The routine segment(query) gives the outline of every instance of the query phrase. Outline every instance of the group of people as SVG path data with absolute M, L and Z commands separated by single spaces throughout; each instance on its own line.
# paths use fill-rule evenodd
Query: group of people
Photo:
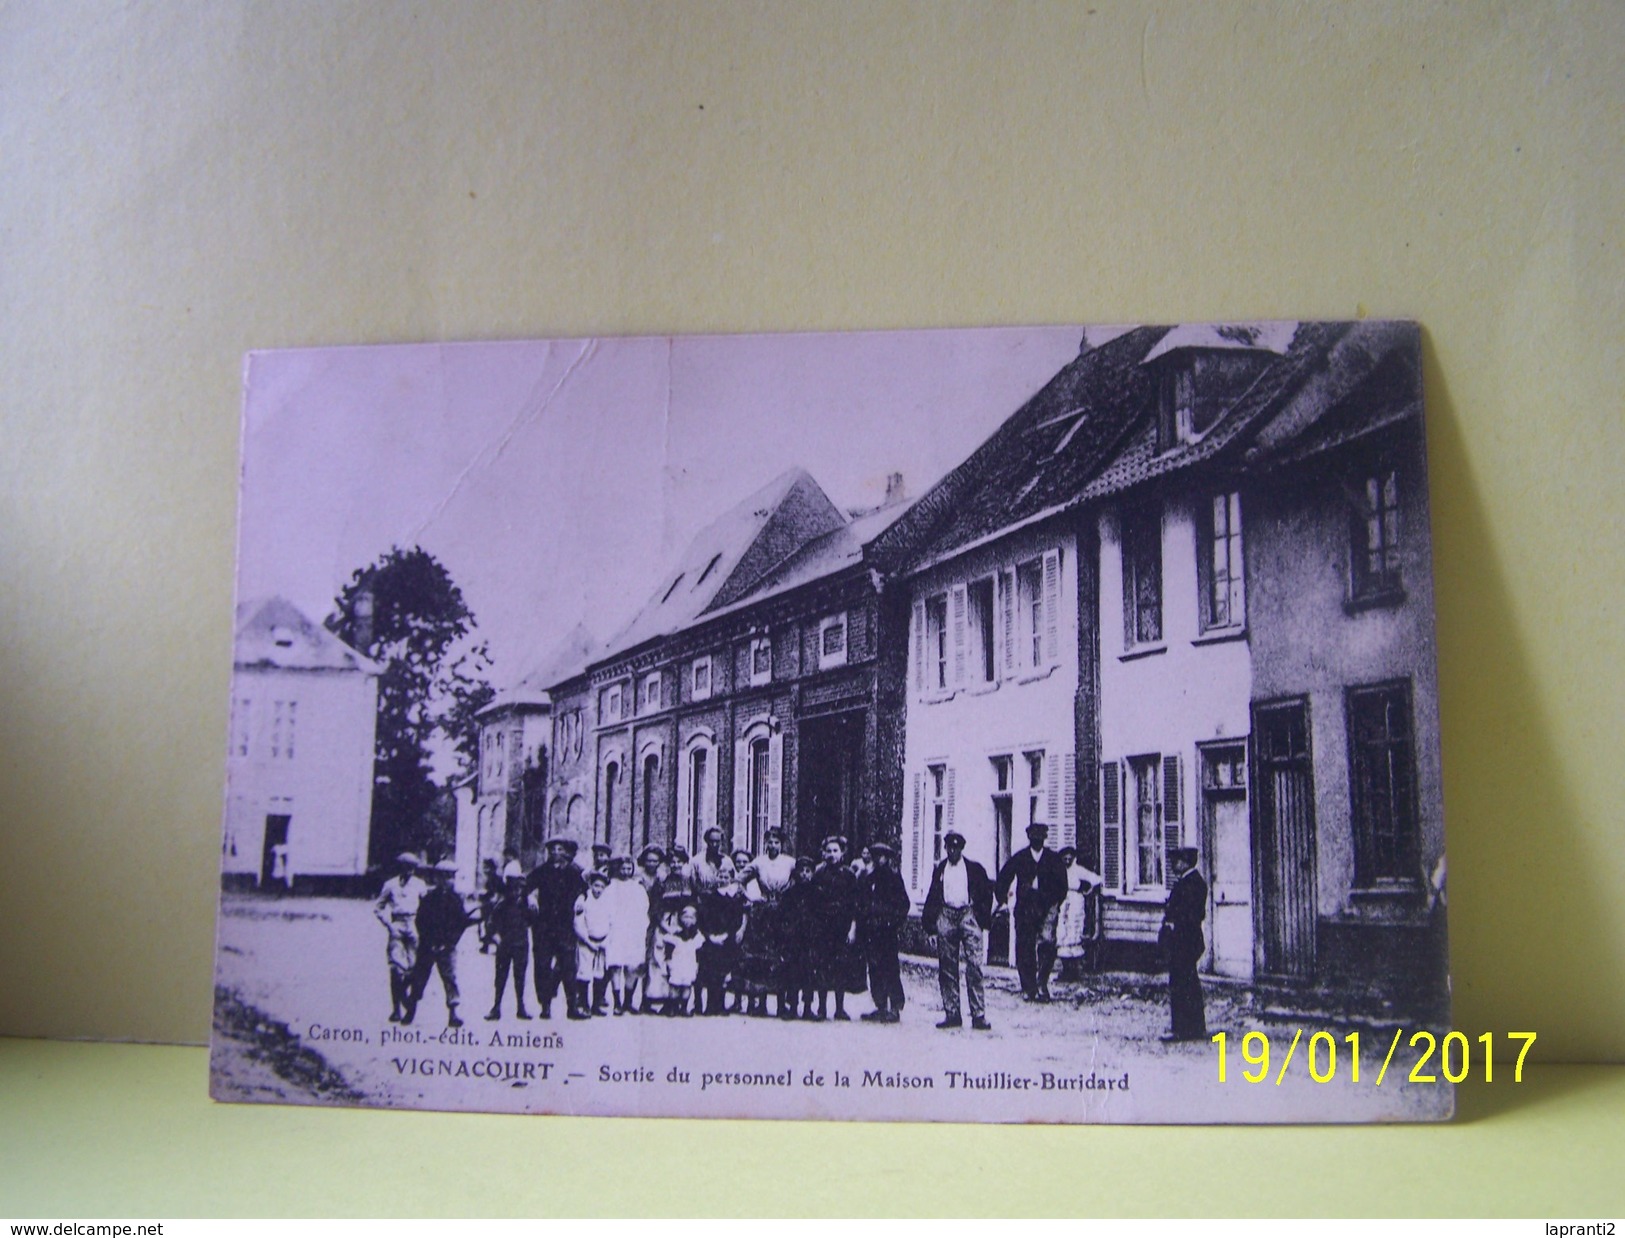
M 1102 884 L 1099 875 L 1079 864 L 1075 847 L 1054 851 L 1047 847 L 1048 826 L 1035 822 L 1027 831 L 1029 846 L 1013 855 L 992 879 L 982 865 L 964 857 L 965 837 L 951 830 L 943 838 L 944 858 L 934 867 L 921 918 L 938 956 L 938 976 L 944 1016 L 938 1027 L 948 1029 L 963 1026 L 959 984 L 963 975 L 973 1029 L 988 1029 L 982 969 L 985 933 L 997 907 L 1010 906 L 1016 965 L 1023 1001 L 1044 1003 L 1053 1001 L 1048 982 L 1058 958 L 1082 958 L 1095 932 L 1098 914 L 1091 900 Z
M 899 939 L 912 906 L 891 845 L 874 842 L 852 859 L 844 836 L 825 838 L 818 859 L 788 855 L 780 831 L 768 831 L 761 854 L 723 852 L 721 831 L 711 829 L 692 858 L 683 846 L 645 848 L 636 860 L 596 844 L 590 869 L 577 864 L 578 843 L 562 836 L 547 840 L 543 861 L 527 874 L 511 856 L 500 869 L 488 861 L 484 891 L 473 905 L 451 888 L 452 866 L 404 853 L 373 908 L 387 930 L 393 1021 L 410 1024 L 432 974 L 441 975 L 451 1027 L 461 1026 L 454 950 L 469 925 L 478 924 L 482 951 L 494 956 L 494 998 L 486 1019 L 498 1020 L 511 981 L 516 1018 L 528 1020 L 526 974 L 531 971 L 537 1018 L 549 1019 L 561 990 L 568 1019 L 639 1014 L 675 1017 L 728 1015 L 846 1021 L 846 996 L 868 990 L 874 1006 L 862 1020 L 898 1023 L 905 1004 Z M 1098 930 L 1099 875 L 1078 863 L 1075 849 L 1049 850 L 1046 825 L 1033 824 L 1027 842 L 994 876 L 964 855 L 965 837 L 951 830 L 943 839 L 944 857 L 933 869 L 921 921 L 937 957 L 944 1029 L 962 1027 L 961 978 L 974 1030 L 989 1029 L 982 972 L 983 936 L 997 907 L 1010 906 L 1016 966 L 1024 1001 L 1050 1003 L 1049 980 L 1057 959 L 1081 957 Z M 1168 955 L 1174 1040 L 1205 1036 L 1198 964 L 1207 891 L 1191 849 L 1179 849 L 1160 940 Z
M 450 864 L 433 865 L 405 852 L 374 906 L 388 931 L 393 1022 L 410 1023 L 430 977 L 438 968 L 445 989 L 449 1026 L 461 1026 L 453 958 L 456 942 L 471 924 L 478 924 L 482 950 L 494 957 L 494 996 L 487 1020 L 498 1021 L 511 982 L 515 1017 L 528 1020 L 526 973 L 531 972 L 536 1017 L 550 1018 L 561 991 L 568 1019 L 652 1013 L 671 1017 L 736 1015 L 847 1021 L 846 997 L 868 989 L 875 1005 L 864 1020 L 896 1023 L 904 1005 L 898 939 L 911 907 L 891 846 L 879 842 L 850 859 L 845 837 L 825 838 L 818 860 L 788 855 L 781 832 L 768 832 L 760 855 L 723 852 L 721 832 L 712 829 L 693 858 L 681 845 L 645 848 L 636 861 L 597 844 L 590 869 L 577 865 L 578 843 L 560 836 L 547 841 L 544 860 L 527 874 L 511 856 L 500 869 L 490 863 L 478 904 L 467 905 L 446 882 Z

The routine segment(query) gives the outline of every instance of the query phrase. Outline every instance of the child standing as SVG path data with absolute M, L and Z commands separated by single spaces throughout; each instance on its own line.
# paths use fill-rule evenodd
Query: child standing
M 645 887 L 635 878 L 633 860 L 628 856 L 622 856 L 612 861 L 614 876 L 603 896 L 611 908 L 610 926 L 606 947 L 606 966 L 615 1015 L 625 1014 L 632 1005 L 640 978 L 646 965 L 650 899 Z
M 604 984 L 607 971 L 607 941 L 612 926 L 613 904 L 605 895 L 610 879 L 603 870 L 595 870 L 587 876 L 588 890 L 577 899 L 574 914 L 574 925 L 577 942 L 576 957 L 576 979 L 581 1007 L 594 1014 L 606 1015 Z
M 698 973 L 698 953 L 704 939 L 698 928 L 698 914 L 695 906 L 691 903 L 684 905 L 678 914 L 676 930 L 664 934 L 663 941 L 667 958 L 666 973 L 671 992 L 665 1011 L 668 1016 L 689 1016 L 692 1012 L 689 1007 L 690 995 Z

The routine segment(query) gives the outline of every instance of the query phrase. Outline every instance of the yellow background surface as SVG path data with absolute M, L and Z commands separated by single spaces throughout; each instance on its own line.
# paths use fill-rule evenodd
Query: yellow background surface
M 586 4 L 0 3 L 0 1035 L 200 1042 L 207 1036 L 228 672 L 241 363 L 250 347 L 605 334 L 1293 317 L 1413 316 L 1424 324 L 1457 1027 L 1537 1031 L 1543 1061 L 1625 1061 L 1625 692 L 1621 692 L 1625 346 L 1625 6 L 1613 3 Z M 825 1130 L 769 1127 L 783 1165 L 804 1153 L 858 1168 L 885 1154 L 899 1128 Z M 994 1131 L 941 1136 L 944 1158 L 1018 1166 L 1033 1147 L 1081 1149 L 1098 1135 Z M 503 1143 L 514 1122 L 360 1114 L 339 1123 Z M 592 1139 L 698 1147 L 679 1124 L 598 1125 Z M 208 1120 L 292 1129 L 321 1115 L 234 1110 Z M 17 1047 L 0 1058 L 9 1089 L 51 1054 Z M 557 1142 L 563 1124 L 547 1119 L 529 1139 Z M 883 1195 L 838 1194 L 853 1211 Z

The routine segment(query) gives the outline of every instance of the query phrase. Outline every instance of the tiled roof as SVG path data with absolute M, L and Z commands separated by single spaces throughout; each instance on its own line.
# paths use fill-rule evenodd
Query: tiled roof
M 379 667 L 307 617 L 290 602 L 279 596 L 250 600 L 238 605 L 233 664 L 240 669 L 263 668 L 352 671 L 379 674 Z
M 1357 326 L 1344 338 L 1340 354 L 1333 354 L 1348 372 L 1338 393 L 1331 395 L 1318 415 L 1287 424 L 1272 423 L 1262 427 L 1246 458 L 1265 467 L 1292 464 L 1380 432 L 1403 421 L 1421 421 L 1422 401 L 1419 336 L 1413 323 L 1383 323 Z M 1345 358 L 1341 353 L 1357 353 Z
M 728 609 L 732 609 L 784 593 L 805 584 L 828 577 L 862 560 L 865 546 L 898 519 L 906 509 L 906 504 L 894 504 L 852 519 L 840 527 L 809 541 L 759 581 L 746 596 Z
M 707 611 L 727 606 L 745 596 L 766 575 L 812 539 L 839 530 L 844 522 L 839 511 L 804 469 L 791 469 L 732 508 L 697 535 L 677 564 L 662 578 L 651 598 L 625 628 L 610 641 L 595 661 L 619 654 L 645 642 L 684 629 Z
M 880 539 L 884 551 L 896 554 L 901 571 L 919 570 L 1017 526 L 1202 465 L 1253 465 L 1268 457 L 1305 454 L 1411 414 L 1420 407 L 1419 338 L 1415 324 L 1400 322 L 1318 323 L 1275 322 L 1237 325 L 1210 324 L 1137 328 L 1081 353 Z M 1237 349 L 1259 354 L 1261 367 L 1252 382 L 1201 436 L 1168 450 L 1159 450 L 1154 366 L 1146 364 L 1184 349 Z
M 1307 323 L 1296 326 L 1288 349 L 1268 364 L 1235 404 L 1200 438 L 1166 451 L 1157 451 L 1155 407 L 1147 399 L 1140 424 L 1113 461 L 1083 489 L 1080 498 L 1087 500 L 1119 493 L 1157 478 L 1227 455 L 1270 417 L 1279 412 L 1283 402 L 1324 362 L 1328 351 L 1349 327 L 1344 323 Z
M 905 570 L 938 560 L 1003 529 L 1073 502 L 1154 397 L 1153 376 L 1141 363 L 1169 328 L 1141 326 L 1086 351 L 1067 364 L 963 463 L 923 496 L 907 519 L 897 523 L 895 538 L 913 545 L 902 566 Z

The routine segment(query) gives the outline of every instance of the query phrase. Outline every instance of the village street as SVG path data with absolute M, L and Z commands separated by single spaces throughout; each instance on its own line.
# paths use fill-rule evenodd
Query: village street
M 1054 984 L 1054 1005 L 1024 1004 L 1007 969 L 990 969 L 987 988 L 989 1032 L 935 1029 L 941 1014 L 934 965 L 904 961 L 908 1004 L 901 1025 L 877 1025 L 855 1018 L 872 1007 L 864 994 L 849 1000 L 852 1023 L 781 1022 L 775 1019 L 615 1017 L 566 1022 L 560 999 L 550 1021 L 516 1019 L 511 988 L 499 1022 L 488 1022 L 494 964 L 469 931 L 456 960 L 465 1027 L 448 1030 L 440 981 L 432 978 L 413 1027 L 390 1025 L 384 931 L 365 900 L 272 898 L 227 894 L 220 923 L 217 983 L 237 1018 L 217 1022 L 214 1061 L 217 1098 L 386 1104 L 426 1108 L 548 1113 L 994 1120 L 1162 1122 L 1422 1118 L 1448 1111 L 1449 1087 L 1404 1082 L 1413 1059 L 1397 1057 L 1381 1088 L 1375 1086 L 1389 1038 L 1363 1028 L 1359 1084 L 1349 1079 L 1348 1027 L 1326 1022 L 1265 1022 L 1249 1011 L 1245 989 L 1206 985 L 1210 1030 L 1230 1033 L 1227 1082 L 1218 1083 L 1216 1045 L 1162 1043 L 1167 1019 L 1164 986 L 1156 977 L 1116 973 Z M 1298 1027 L 1305 1042 L 1320 1027 L 1336 1036 L 1340 1056 L 1333 1081 L 1315 1083 L 1301 1046 L 1279 1084 L 1274 1076 Z M 1266 1083 L 1244 1082 L 1240 1037 L 1254 1028 L 1269 1033 L 1274 1054 Z

